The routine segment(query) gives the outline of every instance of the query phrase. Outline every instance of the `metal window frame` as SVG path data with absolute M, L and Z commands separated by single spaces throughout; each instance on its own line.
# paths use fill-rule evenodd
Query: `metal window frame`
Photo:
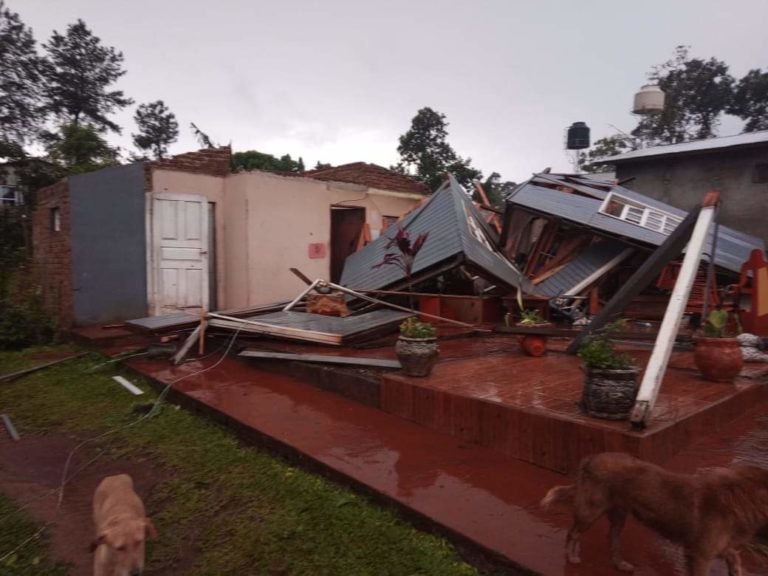
M 669 235 L 674 228 L 668 230 L 668 223 L 674 223 L 675 227 L 682 221 L 682 218 L 660 209 L 646 205 L 641 202 L 627 197 L 615 192 L 609 192 L 599 208 L 600 213 L 607 216 L 666 235 Z M 617 203 L 623 206 L 620 215 L 615 215 L 608 212 L 607 208 L 611 202 Z M 639 223 L 629 218 L 629 215 L 633 211 L 641 211 Z M 649 219 L 655 219 L 661 221 L 658 227 L 649 224 Z

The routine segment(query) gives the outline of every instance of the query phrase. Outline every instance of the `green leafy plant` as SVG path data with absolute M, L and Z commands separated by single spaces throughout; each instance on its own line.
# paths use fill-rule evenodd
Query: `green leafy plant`
M 432 338 L 436 335 L 434 326 L 432 324 L 418 321 L 415 317 L 410 317 L 400 324 L 400 331 L 401 335 L 410 338 Z
M 626 370 L 634 367 L 634 360 L 627 354 L 616 351 L 610 336 L 627 327 L 627 321 L 622 319 L 609 324 L 602 330 L 586 338 L 579 350 L 578 355 L 588 369 L 603 370 Z
M 548 322 L 543 318 L 538 310 L 533 309 L 531 310 L 522 310 L 521 315 L 521 319 L 519 324 L 525 326 L 531 326 L 544 324 Z
M 727 311 L 719 308 L 709 313 L 703 327 L 704 336 L 711 338 L 726 338 L 735 336 L 735 335 L 728 325 L 729 315 Z

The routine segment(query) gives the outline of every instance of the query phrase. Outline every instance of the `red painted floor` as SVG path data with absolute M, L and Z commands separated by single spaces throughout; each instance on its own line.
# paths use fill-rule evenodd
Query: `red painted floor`
M 510 459 L 497 451 L 475 445 L 273 373 L 262 371 L 228 358 L 213 370 L 181 380 L 173 386 L 194 400 L 291 447 L 311 459 L 434 521 L 445 529 L 500 554 L 533 571 L 548 575 L 616 575 L 607 558 L 606 525 L 599 523 L 584 538 L 581 567 L 566 566 L 563 553 L 567 516 L 543 514 L 536 504 L 551 486 L 568 482 L 565 477 L 521 461 Z M 726 464 L 736 459 L 765 463 L 768 444 L 768 423 L 759 415 L 766 410 L 763 403 L 751 415 L 742 415 L 737 424 L 721 429 L 715 438 L 704 436 L 668 463 L 676 470 L 692 470 L 701 465 Z M 682 574 L 679 551 L 636 524 L 630 523 L 623 538 L 626 559 L 636 565 L 639 576 Z M 216 361 L 212 358 L 171 369 L 166 362 L 137 359 L 128 362 L 132 367 L 164 384 L 195 373 Z M 724 567 L 719 565 L 711 574 L 725 575 Z

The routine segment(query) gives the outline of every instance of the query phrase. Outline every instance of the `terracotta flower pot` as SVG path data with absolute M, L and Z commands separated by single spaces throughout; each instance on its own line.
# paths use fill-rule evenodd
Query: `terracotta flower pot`
M 534 357 L 540 357 L 546 354 L 548 337 L 546 336 L 535 334 L 525 334 L 527 335 L 522 335 L 519 341 L 521 348 L 527 355 Z M 535 325 L 518 323 L 515 325 L 519 328 L 545 328 L 551 326 L 551 323 L 533 324 Z
M 403 372 L 409 376 L 423 377 L 428 376 L 437 360 L 439 352 L 439 347 L 437 343 L 437 338 L 411 338 L 400 335 L 395 347 L 397 356 L 403 368 Z
M 623 370 L 612 370 L 584 368 L 586 374 L 581 403 L 582 409 L 590 416 L 603 419 L 618 420 L 627 419 L 633 407 L 638 390 L 637 377 L 640 371 L 637 367 Z
M 737 338 L 720 338 L 700 337 L 696 340 L 694 352 L 694 362 L 704 378 L 711 381 L 732 383 L 741 370 L 743 363 L 742 355 Z

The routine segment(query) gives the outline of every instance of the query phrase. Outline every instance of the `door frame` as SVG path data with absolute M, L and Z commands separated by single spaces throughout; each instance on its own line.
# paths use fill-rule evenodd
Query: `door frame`
M 161 260 L 160 243 L 155 241 L 156 237 L 155 222 L 155 200 L 197 201 L 201 203 L 203 216 L 201 224 L 204 236 L 202 240 L 201 263 L 203 268 L 201 294 L 203 299 L 202 308 L 207 311 L 210 304 L 209 300 L 211 275 L 210 266 L 211 232 L 210 228 L 209 201 L 205 195 L 162 192 L 146 192 L 145 199 L 146 220 L 145 225 L 146 231 L 147 289 L 147 296 L 148 312 L 150 316 L 157 316 L 163 314 L 159 294 L 159 275 L 156 270 Z

